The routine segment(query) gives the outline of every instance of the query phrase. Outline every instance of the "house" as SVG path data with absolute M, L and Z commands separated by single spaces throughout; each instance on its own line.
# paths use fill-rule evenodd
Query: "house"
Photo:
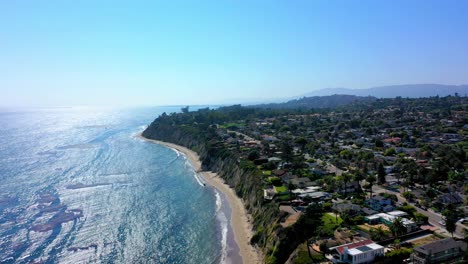
M 303 198 L 308 197 L 312 199 L 319 200 L 323 200 L 331 197 L 331 195 L 330 194 L 326 192 L 320 191 L 321 188 L 320 187 L 312 186 L 311 187 L 307 187 L 303 189 L 298 189 L 292 190 L 292 193 L 296 194 L 298 197 Z
M 383 197 L 384 196 L 374 196 L 374 197 L 367 199 L 366 199 L 365 203 L 372 209 L 376 211 L 382 211 L 386 212 L 391 211 L 395 208 L 393 208 L 391 199 Z
M 358 192 L 362 192 L 361 187 L 358 181 L 353 181 L 346 184 L 346 191 L 344 187 L 345 187 L 343 183 L 340 185 L 336 191 L 337 192 L 341 194 L 344 194 L 345 192 L 348 194 Z
M 265 188 L 264 191 L 264 199 L 267 200 L 273 200 L 273 199 L 276 194 L 276 192 L 274 188 L 272 187 L 268 188 Z
M 313 186 L 313 185 L 312 181 L 309 178 L 305 177 L 301 177 L 303 178 L 291 179 L 289 183 L 290 183 L 300 188 L 303 188 Z
M 414 252 L 411 256 L 411 259 L 414 264 L 439 263 L 451 261 L 461 258 L 464 254 L 467 248 L 467 244 L 462 241 L 456 241 L 452 238 L 448 238 L 446 239 L 440 240 L 424 245 L 414 248 Z
M 405 212 L 399 210 L 395 210 L 395 211 L 388 212 L 386 213 L 395 217 L 404 217 L 409 215 Z
M 364 217 L 364 220 L 368 223 L 372 225 L 380 224 L 381 223 L 390 226 L 392 225 L 396 218 L 400 218 L 403 225 L 408 233 L 416 230 L 417 226 L 415 222 L 406 218 L 400 216 L 406 213 L 399 211 L 392 211 L 394 212 L 385 213 L 381 213 Z
M 377 214 L 378 212 L 374 210 L 364 207 L 362 207 L 361 210 L 364 214 L 368 216 L 371 215 Z
M 332 252 L 332 259 L 333 263 L 349 263 L 353 264 L 362 263 L 370 263 L 378 256 L 384 256 L 384 247 L 378 244 L 371 240 L 363 240 L 363 241 L 351 243 L 328 249 Z
M 389 143 L 398 144 L 401 142 L 401 138 L 399 137 L 390 137 L 392 138 L 387 138 L 383 140 L 385 143 Z
M 463 199 L 459 194 L 452 192 L 451 193 L 447 193 L 439 197 L 439 202 L 445 205 L 452 204 L 458 204 L 463 203 Z
M 271 162 L 276 164 L 282 161 L 282 159 L 277 157 L 270 157 L 269 159 L 268 157 L 268 162 Z
M 281 170 L 273 170 L 272 173 L 276 176 L 280 177 L 284 175 L 286 172 L 287 171 Z
M 340 213 L 346 213 L 350 215 L 355 215 L 360 212 L 361 208 L 360 206 L 355 204 L 349 203 L 342 203 L 338 204 L 335 204 L 332 206 L 333 210 L 334 210 Z

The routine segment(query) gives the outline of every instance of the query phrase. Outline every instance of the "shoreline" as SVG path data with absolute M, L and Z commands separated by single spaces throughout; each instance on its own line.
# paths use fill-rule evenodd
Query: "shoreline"
M 197 173 L 201 174 L 205 181 L 214 188 L 223 193 L 231 209 L 231 219 L 230 224 L 234 234 L 234 239 L 239 248 L 239 255 L 241 256 L 243 264 L 253 264 L 262 263 L 262 256 L 260 251 L 250 244 L 250 240 L 253 235 L 251 224 L 250 217 L 245 209 L 243 201 L 236 195 L 235 191 L 226 184 L 225 184 L 223 179 L 213 172 L 201 170 L 201 162 L 197 153 L 185 147 L 175 144 L 157 140 L 150 139 L 143 137 L 140 132 L 136 137 L 148 142 L 162 145 L 166 147 L 172 148 L 184 154 L 192 165 Z

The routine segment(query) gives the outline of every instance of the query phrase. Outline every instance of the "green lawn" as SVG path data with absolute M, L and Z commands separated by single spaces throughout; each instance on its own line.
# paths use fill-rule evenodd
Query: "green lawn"
M 310 257 L 306 246 L 303 242 L 298 248 L 298 252 L 297 256 L 293 261 L 294 264 L 303 264 L 314 263 L 318 263 L 325 260 L 324 256 L 319 253 L 312 250 L 311 249 L 312 258 Z
M 286 186 L 276 186 L 274 187 L 277 192 L 280 193 L 286 192 L 288 190 Z
M 264 170 L 263 173 L 263 175 L 267 176 L 271 176 L 272 175 L 272 171 L 270 170 Z
M 285 195 L 278 196 L 277 199 L 281 201 L 289 201 L 291 199 L 289 194 L 283 194 Z
M 323 224 L 324 222 L 323 229 L 327 234 L 333 234 L 334 230 L 340 227 L 340 226 L 343 221 L 343 219 L 342 218 L 338 216 L 337 218 L 333 215 L 329 213 L 325 213 L 322 218 Z

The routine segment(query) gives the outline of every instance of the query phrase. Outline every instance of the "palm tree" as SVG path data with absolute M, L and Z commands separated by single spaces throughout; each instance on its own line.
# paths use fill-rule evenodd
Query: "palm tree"
M 344 185 L 344 195 L 346 198 L 347 194 L 347 185 L 352 179 L 353 178 L 351 174 L 347 173 L 343 173 L 339 178 Z
M 396 217 L 390 226 L 390 229 L 394 237 L 397 237 L 405 233 L 406 232 L 406 228 L 403 223 L 402 218 L 398 217 L 397 218 Z
M 375 228 L 373 228 L 370 230 L 372 239 L 377 241 L 381 241 L 386 237 L 386 233 L 380 225 L 379 227 Z
M 370 192 L 370 198 L 372 198 L 372 189 L 373 185 L 376 181 L 377 180 L 375 176 L 373 175 L 369 175 L 366 179 L 366 180 L 368 183 L 369 188 Z
M 354 181 L 357 181 L 359 185 L 360 191 L 361 189 L 361 181 L 365 179 L 364 175 L 366 174 L 364 173 L 363 173 L 357 172 L 359 173 L 355 173 L 353 177 Z

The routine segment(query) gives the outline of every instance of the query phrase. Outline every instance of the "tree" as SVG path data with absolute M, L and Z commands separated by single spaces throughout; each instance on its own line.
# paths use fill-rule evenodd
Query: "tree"
M 450 171 L 448 174 L 448 181 L 453 184 L 454 183 L 458 182 L 462 182 L 465 178 L 465 177 L 464 173 L 461 173 L 457 171 Z
M 293 157 L 293 149 L 291 145 L 287 142 L 286 141 L 281 145 L 282 157 L 284 160 L 289 162 L 292 161 Z
M 390 226 L 390 229 L 393 235 L 394 236 L 396 237 L 401 235 L 405 233 L 406 232 L 406 228 L 403 224 L 402 218 L 398 217 L 397 218 L 396 217 Z
M 392 156 L 396 154 L 396 152 L 395 148 L 391 148 L 387 149 L 384 153 L 385 156 Z
M 260 157 L 260 153 L 256 150 L 252 150 L 248 155 L 248 159 L 252 161 L 253 161 L 259 158 Z
M 377 172 L 378 176 L 378 180 L 379 184 L 383 184 L 386 182 L 385 175 L 386 177 L 386 173 L 384 167 L 382 163 L 379 163 Z
M 293 189 L 294 191 L 297 187 L 297 186 L 290 182 L 288 184 L 288 188 L 290 200 L 293 200 L 293 196 L 294 198 L 292 191 Z
M 414 194 L 408 191 L 404 191 L 406 192 L 402 192 L 404 193 L 402 194 L 404 198 L 405 198 L 409 201 L 412 201 L 414 197 Z
M 458 218 L 459 213 L 456 209 L 454 205 L 449 205 L 447 209 L 445 211 L 444 209 L 443 215 L 445 218 L 445 227 L 450 234 L 451 232 L 452 238 L 454 233 L 456 229 L 456 222 Z
M 414 219 L 416 223 L 421 224 L 427 223 L 428 221 L 428 216 L 425 215 L 421 213 L 417 212 L 416 212 L 412 215 L 414 215 Z
M 302 152 L 304 152 L 305 147 L 308 143 L 307 139 L 303 137 L 300 137 L 296 139 L 295 142 L 297 144 L 300 146 Z
M 357 172 L 359 173 L 355 173 L 353 177 L 354 181 L 357 181 L 360 187 L 361 190 L 361 184 L 360 186 L 361 181 L 365 179 L 364 177 L 364 173 Z
M 379 139 L 378 138 L 375 142 L 375 146 L 378 148 L 383 148 L 384 147 L 384 143 Z
M 370 197 L 372 197 L 372 189 L 373 185 L 376 181 L 376 177 L 373 175 L 369 175 L 366 179 L 366 180 L 368 183 L 369 188 L 370 192 Z
M 185 114 L 189 112 L 189 106 L 185 106 L 187 107 L 182 107 L 181 110 L 181 112 Z
M 379 227 L 370 229 L 370 233 L 372 240 L 381 241 L 385 239 L 387 235 L 385 230 L 380 226 Z
M 351 174 L 347 173 L 343 173 L 339 178 L 342 183 L 343 183 L 344 187 L 344 195 L 346 198 L 347 194 L 347 185 L 352 179 L 353 178 Z

